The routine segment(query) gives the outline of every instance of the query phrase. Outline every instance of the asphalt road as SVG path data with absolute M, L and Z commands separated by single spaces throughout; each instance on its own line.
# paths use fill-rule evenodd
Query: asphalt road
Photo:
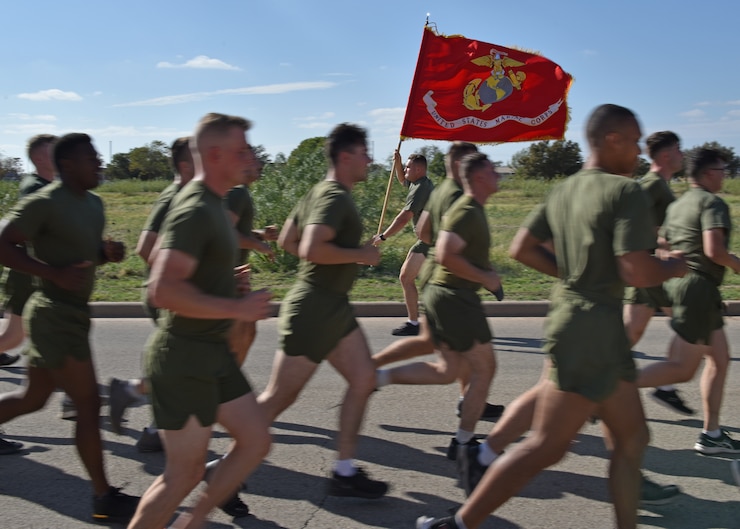
M 210 528 L 299 529 L 413 528 L 415 518 L 422 514 L 443 514 L 463 501 L 463 493 L 456 485 L 455 466 L 443 454 L 457 425 L 454 413 L 458 390 L 454 385 L 421 387 L 395 386 L 384 388 L 372 397 L 361 440 L 359 458 L 372 476 L 391 482 L 393 491 L 385 498 L 373 501 L 330 497 L 325 494 L 325 480 L 334 459 L 333 436 L 344 383 L 327 365 L 321 368 L 293 407 L 280 417 L 274 428 L 274 446 L 267 460 L 249 480 L 249 492 L 242 495 L 254 515 L 234 521 L 219 511 L 213 513 Z M 57 419 L 62 396 L 56 393 L 43 411 L 4 424 L 5 438 L 24 442 L 26 449 L 21 455 L 0 456 L 0 529 L 60 529 L 90 527 L 90 485 L 75 452 L 71 423 Z M 700 418 L 684 418 L 654 403 L 643 393 L 653 440 L 644 460 L 645 473 L 658 482 L 678 484 L 685 493 L 670 505 L 640 510 L 640 528 L 740 529 L 740 492 L 731 479 L 728 457 L 705 457 L 692 452 L 701 425 Z M 598 425 L 586 425 L 575 441 L 569 456 L 537 477 L 531 484 L 487 521 L 485 528 L 511 529 L 518 528 L 600 529 L 614 526 L 605 477 L 608 461 Z M 541 368 L 542 318 L 495 318 L 490 320 L 494 330 L 499 369 L 491 390 L 491 401 L 506 404 L 537 381 Z M 134 447 L 137 436 L 150 419 L 148 405 L 130 409 L 123 436 L 110 432 L 105 405 L 102 411 L 106 462 L 111 482 L 132 494 L 142 494 L 163 467 L 163 454 L 139 454 Z M 106 393 L 109 377 L 139 377 L 140 354 L 153 325 L 146 319 L 97 319 L 94 326 L 93 342 L 102 392 Z M 276 343 L 275 319 L 259 323 L 258 338 L 244 368 L 256 389 L 265 387 Z M 740 355 L 735 351 L 721 422 L 740 439 Z M 639 364 L 661 359 L 670 334 L 664 318 L 656 318 L 636 350 Z M 389 331 L 401 322 L 398 318 L 362 318 L 361 323 L 375 352 L 392 341 Z M 22 367 L 0 368 L 0 392 L 11 391 L 23 382 Z M 697 379 L 680 387 L 689 404 L 698 407 L 700 402 Z M 214 456 L 226 450 L 229 438 L 221 431 L 215 431 L 211 447 Z M 727 318 L 730 344 L 740 341 L 740 319 Z M 492 423 L 479 422 L 477 432 L 485 434 Z

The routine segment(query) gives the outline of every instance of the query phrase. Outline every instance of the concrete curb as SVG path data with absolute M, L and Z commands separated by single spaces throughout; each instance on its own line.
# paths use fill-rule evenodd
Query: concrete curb
M 523 301 L 483 302 L 483 307 L 488 317 L 545 317 L 549 306 L 549 301 L 543 301 Z M 93 318 L 144 318 L 148 317 L 141 304 L 137 302 L 121 302 L 117 303 L 105 302 L 92 302 L 91 306 Z M 353 306 L 357 317 L 406 317 L 405 304 L 398 302 L 353 302 Z M 725 301 L 725 316 L 740 316 L 740 301 Z M 279 301 L 271 303 L 273 311 L 272 315 L 277 316 L 280 305 Z

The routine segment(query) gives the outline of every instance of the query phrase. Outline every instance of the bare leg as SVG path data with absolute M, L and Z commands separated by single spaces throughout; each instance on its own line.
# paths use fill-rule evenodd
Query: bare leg
M 544 381 L 541 386 L 536 405 L 534 428 L 533 432 L 524 442 L 495 461 L 490 467 L 467 501 L 458 512 L 468 529 L 477 529 L 490 514 L 523 488 L 529 480 L 545 468 L 559 461 L 565 454 L 578 431 L 597 407 L 594 403 L 579 395 L 558 390 L 551 381 Z
M 440 347 L 439 354 L 439 358 L 434 362 L 414 362 L 395 367 L 388 370 L 389 382 L 391 384 L 428 385 L 444 385 L 452 383 L 456 380 L 460 366 L 463 363 L 459 353 L 451 350 L 444 344 Z
M 28 366 L 27 381 L 26 385 L 15 391 L 6 393 L 0 395 L 0 425 L 16 417 L 30 413 L 42 409 L 48 400 L 49 397 L 56 387 L 54 379 L 48 369 Z
M 268 453 L 271 442 L 267 420 L 262 409 L 258 406 L 254 394 L 250 393 L 219 406 L 217 421 L 224 426 L 234 440 L 231 448 L 214 471 L 206 489 L 190 513 L 181 515 L 172 526 L 190 529 L 198 529 L 203 526 L 210 511 L 216 506 L 221 504 L 233 494 L 243 481 L 260 463 Z
M 399 279 L 404 293 L 404 299 L 409 320 L 413 321 L 417 321 L 419 316 L 418 305 L 418 291 L 415 282 L 421 267 L 425 260 L 425 256 L 420 253 L 414 253 L 409 251 L 400 271 Z
M 655 310 L 648 305 L 642 304 L 625 304 L 623 308 L 623 320 L 631 348 L 638 343 L 644 334 L 650 319 L 655 315 Z
M 725 383 L 729 368 L 730 356 L 726 335 L 723 329 L 714 330 L 710 339 L 711 348 L 707 356 L 701 379 L 701 388 L 704 412 L 704 430 L 711 431 L 720 428 L 719 416 L 723 398 Z
M 420 316 L 420 334 L 416 336 L 404 338 L 396 341 L 375 355 L 371 356 L 376 368 L 392 363 L 434 353 L 434 342 L 424 316 Z
M 496 362 L 494 350 L 490 342 L 480 343 L 474 342 L 474 346 L 463 354 L 464 361 L 470 366 L 470 376 L 460 416 L 460 429 L 471 432 L 475 432 L 475 426 L 485 407 L 487 398 L 496 369 Z
M 613 450 L 611 458 L 609 476 L 609 486 L 615 510 L 617 525 L 619 529 L 635 528 L 637 524 L 637 511 L 641 481 L 640 470 L 643 452 L 649 441 L 649 434 L 645 420 L 644 413 L 636 385 L 621 380 L 616 391 L 600 406 L 598 412 L 603 422 L 608 446 Z
M 10 312 L 6 319 L 6 324 L 5 328 L 0 336 L 0 351 L 7 351 L 21 344 L 26 335 L 23 327 L 22 316 Z
M 368 399 L 376 387 L 375 370 L 365 336 L 359 327 L 342 339 L 334 350 L 328 355 L 327 359 L 336 370 L 344 377 L 348 384 L 340 412 L 338 439 L 337 443 L 338 451 L 338 460 L 351 459 L 355 456 L 359 432 L 363 421 Z
M 160 430 L 165 446 L 166 464 L 164 473 L 155 480 L 142 497 L 136 512 L 127 529 L 148 529 L 164 527 L 182 501 L 200 481 L 203 476 L 208 445 L 211 435 L 211 427 L 203 427 L 193 415 L 181 430 Z
M 282 350 L 278 350 L 275 355 L 270 381 L 264 391 L 258 396 L 257 401 L 264 412 L 269 425 L 286 409 L 295 401 L 303 388 L 318 367 L 318 365 L 307 358 L 302 356 L 288 356 Z
M 686 382 L 693 378 L 704 355 L 710 354 L 711 348 L 707 345 L 692 344 L 675 335 L 670 345 L 670 351 L 667 360 L 652 363 L 639 371 L 637 382 L 638 387 L 654 387 L 681 382 Z

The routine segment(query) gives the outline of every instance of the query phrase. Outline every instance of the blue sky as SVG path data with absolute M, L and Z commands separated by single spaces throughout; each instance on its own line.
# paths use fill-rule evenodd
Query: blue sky
M 362 2 L 327 0 L 253 0 L 85 2 L 84 0 L 5 2 L 0 51 L 0 153 L 23 158 L 27 137 L 37 133 L 88 132 L 105 158 L 158 139 L 167 142 L 190 133 L 199 117 L 211 111 L 239 114 L 254 121 L 250 142 L 264 145 L 271 155 L 288 153 L 304 139 L 325 134 L 339 122 L 356 122 L 368 128 L 376 159 L 384 161 L 397 145 L 427 13 L 442 34 L 456 34 L 504 46 L 536 50 L 559 64 L 575 78 L 569 97 L 572 118 L 565 138 L 579 142 L 586 153 L 582 130 L 587 115 L 596 105 L 609 102 L 627 106 L 639 114 L 645 133 L 668 129 L 678 132 L 687 148 L 713 139 L 740 152 L 740 30 L 740 5 L 735 1 L 565 1 L 465 2 L 408 0 Z M 484 148 L 494 160 L 506 161 L 528 143 L 513 143 Z M 447 149 L 444 143 L 409 139 L 400 148 L 404 157 L 425 144 Z

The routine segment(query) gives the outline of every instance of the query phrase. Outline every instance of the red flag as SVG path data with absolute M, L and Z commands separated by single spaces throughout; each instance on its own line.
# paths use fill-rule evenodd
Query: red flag
M 416 138 L 440 140 L 457 140 L 484 143 L 563 139 L 568 119 L 566 97 L 573 78 L 558 65 L 542 56 L 458 36 L 445 37 L 437 34 L 426 26 L 401 132 L 402 138 Z

